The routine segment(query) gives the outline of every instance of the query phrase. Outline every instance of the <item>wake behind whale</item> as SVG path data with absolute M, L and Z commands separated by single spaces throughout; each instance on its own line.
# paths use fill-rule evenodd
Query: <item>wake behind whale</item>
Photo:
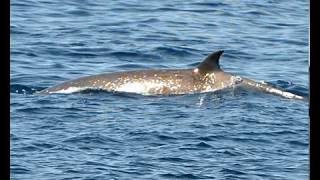
M 212 53 L 201 62 L 197 67 L 190 69 L 168 69 L 146 70 L 127 71 L 101 74 L 83 77 L 61 83 L 43 90 L 39 93 L 70 93 L 90 89 L 94 89 L 110 91 L 136 93 L 146 95 L 167 95 L 197 93 L 210 92 L 239 85 L 244 85 L 270 93 L 282 96 L 288 98 L 301 99 L 301 100 L 305 99 L 304 97 L 288 92 L 283 89 L 274 87 L 266 83 L 259 82 L 243 77 L 242 77 L 225 72 L 220 68 L 219 61 L 221 54 L 222 56 L 223 51 L 219 51 Z

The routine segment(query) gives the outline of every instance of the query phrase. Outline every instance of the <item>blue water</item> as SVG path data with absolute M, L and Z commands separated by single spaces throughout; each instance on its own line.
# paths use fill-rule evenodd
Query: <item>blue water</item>
M 134 94 L 91 91 L 69 94 L 38 95 L 34 92 L 67 80 L 87 75 L 127 70 L 158 68 L 190 68 L 195 66 L 209 53 L 221 49 L 225 50 L 220 62 L 225 71 L 258 80 L 263 80 L 298 94 L 308 95 L 308 1 L 289 0 L 277 1 L 230 1 L 184 1 L 180 0 L 144 1 L 129 0 L 125 1 L 81 0 L 59 1 L 35 0 L 11 0 L 11 60 L 10 75 L 11 79 L 10 130 L 10 173 L 12 179 L 280 179 L 296 180 L 308 179 L 309 164 L 308 159 L 308 102 L 285 98 L 242 87 L 210 93 L 170 96 L 145 96 Z

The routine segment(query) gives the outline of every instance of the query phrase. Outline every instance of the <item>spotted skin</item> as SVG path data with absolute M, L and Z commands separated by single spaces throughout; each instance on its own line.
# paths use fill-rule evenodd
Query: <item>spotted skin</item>
M 292 98 L 305 100 L 305 98 L 286 91 L 282 89 L 275 88 L 267 84 L 254 81 L 247 78 L 243 78 L 223 71 L 220 67 L 219 63 L 219 59 L 223 52 L 224 51 L 218 51 L 208 55 L 198 66 L 192 69 L 169 69 L 147 70 L 128 71 L 102 74 L 83 77 L 76 79 L 64 82 L 55 86 L 43 90 L 39 93 L 63 93 L 74 92 L 87 89 L 100 89 L 108 91 L 130 92 L 148 95 L 165 94 L 182 94 L 195 93 L 208 92 L 230 87 L 240 84 L 242 84 L 270 93 L 280 95 L 287 98 Z
M 129 87 L 139 89 L 137 93 L 148 94 L 179 94 L 196 93 L 216 90 L 224 86 L 233 85 L 232 76 L 223 72 L 209 73 L 202 75 L 198 72 L 194 72 L 195 69 L 187 69 L 175 70 L 165 69 L 163 70 L 154 70 L 132 71 L 109 73 L 84 77 L 69 81 L 63 83 L 43 90 L 42 93 L 53 93 L 65 90 L 71 87 L 78 88 L 85 87 L 88 89 L 100 89 L 108 91 L 118 91 L 133 92 L 136 90 Z

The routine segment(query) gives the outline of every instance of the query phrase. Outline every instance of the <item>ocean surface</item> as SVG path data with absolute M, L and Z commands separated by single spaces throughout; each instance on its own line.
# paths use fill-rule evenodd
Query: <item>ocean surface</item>
M 137 94 L 108 92 L 92 90 L 69 94 L 58 94 L 42 95 L 35 92 L 70 79 L 107 72 L 159 68 L 193 68 L 210 53 L 219 50 L 226 50 L 220 60 L 222 68 L 226 71 L 257 80 L 262 80 L 300 95 L 308 96 L 309 87 L 308 60 L 309 3 L 305 0 L 260 1 L 248 0 L 226 0 L 222 1 L 196 0 L 192 1 L 174 0 L 151 1 L 133 0 L 122 1 L 106 0 L 91 1 L 87 0 L 52 1 L 46 0 L 11 0 L 10 45 L 11 52 L 10 79 L 10 179 L 120 179 L 248 179 L 297 180 L 308 179 L 309 169 L 309 132 L 308 102 L 280 97 L 244 87 L 237 87 L 214 92 L 173 96 L 145 96 Z

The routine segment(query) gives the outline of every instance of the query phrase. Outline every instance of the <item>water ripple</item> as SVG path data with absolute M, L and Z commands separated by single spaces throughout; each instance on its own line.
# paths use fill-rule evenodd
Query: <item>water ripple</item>
M 14 179 L 308 179 L 308 121 L 308 103 L 285 99 L 241 86 L 210 93 L 194 94 L 175 96 L 144 96 L 137 94 L 96 90 L 87 90 L 67 95 L 61 94 L 40 95 L 35 92 L 64 81 L 82 76 L 127 70 L 161 68 L 192 68 L 198 65 L 208 53 L 221 49 L 225 50 L 220 62 L 222 68 L 229 72 L 254 79 L 261 80 L 299 95 L 308 97 L 308 1 L 240 1 L 236 3 L 229 1 L 218 2 L 177 0 L 173 1 L 95 1 L 81 0 L 59 1 L 12 0 L 10 4 L 10 82 L 10 176 Z

